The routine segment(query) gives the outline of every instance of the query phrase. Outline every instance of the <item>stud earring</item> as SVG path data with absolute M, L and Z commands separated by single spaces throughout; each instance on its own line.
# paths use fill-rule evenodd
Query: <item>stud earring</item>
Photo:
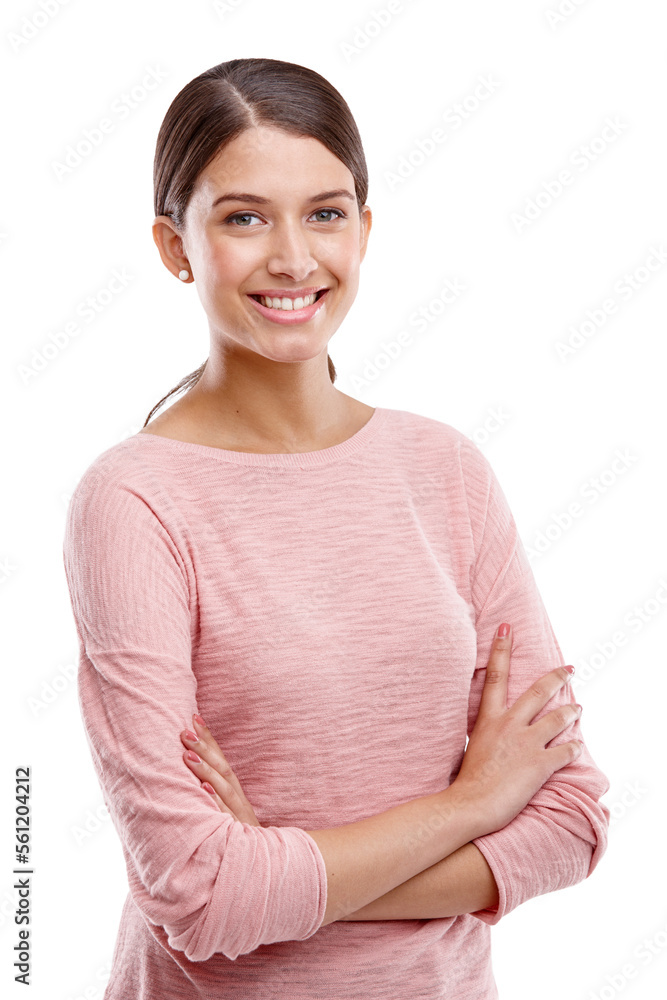
M 190 277 L 190 273 L 187 269 L 183 269 L 179 272 L 178 276 L 181 280 L 185 281 Z

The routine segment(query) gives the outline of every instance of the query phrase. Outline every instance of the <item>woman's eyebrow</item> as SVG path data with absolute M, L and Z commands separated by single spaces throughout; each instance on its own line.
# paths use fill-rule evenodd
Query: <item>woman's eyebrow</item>
M 220 196 L 212 203 L 211 208 L 215 207 L 220 203 L 226 201 L 239 201 L 250 202 L 258 204 L 270 204 L 270 199 L 248 193 L 230 192 Z M 309 203 L 340 197 L 345 197 L 353 201 L 355 200 L 354 196 L 346 189 L 336 189 L 328 191 L 322 192 L 308 199 Z

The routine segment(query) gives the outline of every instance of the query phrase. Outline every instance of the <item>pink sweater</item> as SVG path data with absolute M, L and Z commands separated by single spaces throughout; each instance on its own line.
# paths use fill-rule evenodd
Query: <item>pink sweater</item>
M 110 815 L 123 847 L 129 884 L 104 1000 L 317 1000 L 493 999 L 498 996 L 491 965 L 489 927 L 529 898 L 577 884 L 590 875 L 606 849 L 609 811 L 599 799 L 610 787 L 586 748 L 575 762 L 555 772 L 520 814 L 502 829 L 475 840 L 499 884 L 499 909 L 440 919 L 334 922 L 321 927 L 327 896 L 326 868 L 316 843 L 305 831 L 345 825 L 447 787 L 457 775 L 477 713 L 492 636 L 503 620 L 515 627 L 508 704 L 545 672 L 567 662 L 557 643 L 510 510 L 488 461 L 474 443 L 450 425 L 406 411 L 378 407 L 366 425 L 345 443 L 303 454 L 250 454 L 137 433 L 105 451 L 84 472 L 69 503 L 63 556 L 80 645 L 79 698 L 89 746 Z M 255 828 L 221 812 L 182 760 L 181 732 L 197 711 L 203 716 L 229 760 L 262 825 Z M 535 718 L 575 698 L 567 684 Z M 550 744 L 582 736 L 577 721 Z

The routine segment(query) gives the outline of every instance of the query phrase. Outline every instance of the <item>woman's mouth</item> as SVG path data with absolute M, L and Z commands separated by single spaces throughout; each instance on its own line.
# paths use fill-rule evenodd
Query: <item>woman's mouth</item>
M 275 322 L 282 323 L 295 323 L 308 321 L 318 312 L 329 289 L 325 288 L 314 294 L 294 299 L 285 297 L 281 298 L 270 298 L 252 294 L 248 296 L 254 303 L 260 313 Z

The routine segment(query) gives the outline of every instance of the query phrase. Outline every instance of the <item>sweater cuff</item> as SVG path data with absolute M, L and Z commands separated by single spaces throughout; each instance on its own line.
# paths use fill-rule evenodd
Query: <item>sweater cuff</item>
M 262 945 L 285 941 L 303 941 L 316 933 L 322 923 L 327 903 L 327 876 L 325 862 L 314 839 L 300 827 L 258 827 L 235 820 L 223 830 L 224 838 L 209 838 L 203 844 L 215 852 L 224 847 L 212 893 L 207 903 L 196 915 L 178 923 L 165 926 L 170 947 L 183 951 L 190 961 L 205 961 L 219 951 L 232 961 Z M 194 858 L 193 863 L 203 864 L 205 860 Z
M 326 909 L 328 894 L 328 880 L 325 862 L 317 843 L 303 828 L 292 827 L 291 829 L 301 835 L 303 839 L 312 851 L 316 868 L 315 877 L 317 884 L 317 900 L 315 911 L 312 915 L 312 922 L 307 926 L 300 937 L 295 938 L 295 940 L 305 940 L 315 934 L 322 924 Z
M 576 884 L 584 879 L 589 871 L 591 852 L 590 844 L 560 828 L 555 828 L 530 804 L 501 830 L 477 838 L 472 841 L 484 856 L 492 871 L 498 888 L 499 901 L 497 907 L 475 911 L 471 915 L 491 925 L 497 924 L 503 917 L 528 899 Z
M 497 885 L 499 901 L 497 906 L 472 912 L 471 915 L 490 925 L 496 925 L 508 911 L 514 908 L 511 904 L 508 894 L 510 883 L 503 865 L 502 852 L 496 853 L 494 849 L 494 842 L 487 836 L 473 839 L 472 843 L 479 849 L 490 867 Z

